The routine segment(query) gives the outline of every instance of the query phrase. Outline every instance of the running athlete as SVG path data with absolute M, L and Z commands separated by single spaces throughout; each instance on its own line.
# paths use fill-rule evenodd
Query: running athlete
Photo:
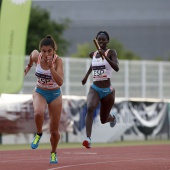
M 55 42 L 52 37 L 53 36 L 47 35 L 46 37 L 41 40 L 39 44 L 39 48 L 40 52 L 37 50 L 33 50 L 30 56 L 30 58 L 29 62 L 24 71 L 26 76 L 29 71 L 35 62 L 36 66 L 36 72 L 35 74 L 37 78 L 37 81 L 35 89 L 33 92 L 33 102 L 35 122 L 37 130 L 37 133 L 34 138 L 31 144 L 31 149 L 35 149 L 38 147 L 40 140 L 42 136 L 42 128 L 44 120 L 44 113 L 48 105 L 48 110 L 50 122 L 49 127 L 50 132 L 51 136 L 50 139 L 51 145 L 50 164 L 54 164 L 58 163 L 57 152 L 56 154 L 57 147 L 60 137 L 59 130 L 58 132 L 60 118 L 62 107 L 62 96 L 60 87 L 62 86 L 64 73 L 63 72 L 63 63 L 61 58 L 55 53 L 57 49 L 57 46 Z
M 115 100 L 115 89 L 112 87 L 110 79 L 111 75 L 111 71 L 114 70 L 117 72 L 119 71 L 119 65 L 116 51 L 112 49 L 107 49 L 107 45 L 109 42 L 109 34 L 105 31 L 100 31 L 99 33 L 98 31 L 96 38 L 99 44 L 100 48 L 98 51 L 92 52 L 88 55 L 92 58 L 92 63 L 90 67 L 82 81 L 82 83 L 84 86 L 91 72 L 93 73 L 93 83 L 90 88 L 87 97 L 87 105 L 86 126 L 86 132 L 87 138 L 83 141 L 82 145 L 87 148 L 91 148 L 91 138 L 93 119 L 93 114 L 95 110 L 99 103 L 100 101 L 100 120 L 102 124 L 109 122 L 111 127 L 114 127 L 116 123 L 116 118 L 114 114 L 110 112 L 112 107 L 113 107 Z

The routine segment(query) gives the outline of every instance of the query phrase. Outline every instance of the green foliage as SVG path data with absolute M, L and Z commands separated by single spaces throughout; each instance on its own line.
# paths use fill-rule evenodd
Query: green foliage
M 38 7 L 32 7 L 30 15 L 30 19 L 29 23 L 26 47 L 26 54 L 29 55 L 33 49 L 38 49 L 39 43 L 43 37 L 44 38 L 46 35 L 50 35 L 53 37 L 57 44 L 58 48 L 57 53 L 61 56 L 65 55 L 67 53 L 67 49 L 69 45 L 69 42 L 63 38 L 63 32 L 68 28 L 70 21 L 69 19 L 65 19 L 62 23 L 57 23 L 51 20 L 50 21 L 50 16 L 47 10 L 41 9 Z
M 125 49 L 121 43 L 114 39 L 111 39 L 108 45 L 108 48 L 113 49 L 115 49 L 118 55 L 119 60 L 120 59 L 135 60 L 139 60 L 140 58 L 140 57 L 136 55 L 132 52 Z M 85 43 L 81 45 L 79 43 L 77 46 L 77 52 L 76 54 L 72 54 L 71 57 L 81 58 L 85 58 L 88 57 L 90 52 L 92 51 L 96 51 L 95 45 L 92 43 Z
M 57 54 L 59 54 L 61 56 L 65 56 L 63 55 L 67 54 L 68 48 L 70 44 L 68 41 L 63 38 L 63 32 L 68 28 L 71 21 L 68 19 L 63 20 L 62 23 L 56 23 L 56 22 L 51 20 L 49 12 L 43 9 L 41 9 L 37 6 L 38 7 L 33 7 L 31 8 L 29 24 L 28 29 L 27 39 L 26 46 L 26 54 L 29 55 L 34 49 L 38 49 L 39 43 L 43 37 L 44 38 L 47 35 L 51 35 L 54 39 L 56 42 L 58 47 Z M 0 8 L 1 10 L 1 6 L 2 0 L 0 0 Z
M 2 0 L 0 0 L 0 11 L 1 13 L 1 8 Z
M 89 56 L 89 52 L 96 50 L 95 49 L 94 45 L 89 43 L 85 43 L 82 45 L 78 44 L 77 47 L 77 53 L 76 54 L 72 54 L 71 57 L 80 58 L 85 58 Z
M 167 60 L 170 61 L 170 54 L 168 54 L 168 56 Z
M 133 52 L 126 49 L 124 47 L 121 43 L 114 39 L 111 39 L 109 43 L 108 48 L 113 49 L 115 49 L 118 55 L 119 60 L 120 59 L 129 60 L 140 60 L 141 58 L 135 54 Z
M 156 58 L 155 56 L 155 61 L 163 61 L 163 58 L 161 56 L 157 56 Z

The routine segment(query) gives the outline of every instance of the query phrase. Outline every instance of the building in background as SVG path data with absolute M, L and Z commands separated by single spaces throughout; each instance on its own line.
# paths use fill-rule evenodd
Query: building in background
M 33 6 L 39 6 L 40 8 L 44 8 L 49 11 L 52 19 L 59 22 L 66 18 L 70 18 L 72 22 L 69 29 L 65 33 L 64 37 L 72 43 L 69 49 L 68 55 L 69 57 L 72 53 L 76 53 L 76 45 L 80 43 L 91 42 L 94 37 L 98 31 L 102 30 L 106 30 L 109 32 L 110 36 L 116 39 L 123 44 L 125 48 L 131 51 L 140 56 L 145 60 L 149 59 L 153 59 L 159 56 L 166 60 L 170 57 L 170 50 L 169 46 L 170 42 L 170 0 L 141 0 L 143 1 L 135 0 L 85 0 L 87 1 L 79 0 L 67 0 L 39 1 L 33 0 Z

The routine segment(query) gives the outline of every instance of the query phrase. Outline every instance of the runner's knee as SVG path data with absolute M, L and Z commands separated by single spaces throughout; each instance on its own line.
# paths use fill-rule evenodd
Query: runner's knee
M 55 131 L 51 130 L 50 132 L 52 137 L 59 138 L 60 138 L 60 135 L 58 131 Z
M 34 114 L 35 119 L 42 119 L 43 117 L 43 113 L 39 111 L 35 111 Z
M 44 109 L 40 108 L 42 107 L 37 107 L 35 108 L 34 109 L 34 114 L 38 116 L 40 116 L 44 114 Z
M 91 105 L 89 107 L 88 105 L 87 112 L 89 114 L 93 114 L 93 113 L 95 109 L 95 107 Z

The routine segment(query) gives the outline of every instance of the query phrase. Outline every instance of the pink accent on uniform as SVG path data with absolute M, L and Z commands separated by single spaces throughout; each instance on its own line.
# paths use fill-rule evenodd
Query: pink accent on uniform
M 57 87 L 58 87 L 58 85 L 54 80 L 51 73 L 50 69 L 46 70 L 42 69 L 41 65 L 40 64 L 41 59 L 42 55 L 40 52 L 40 56 L 39 54 L 36 68 L 36 73 L 47 76 L 51 76 L 50 80 L 49 78 L 48 80 L 40 77 L 37 77 L 37 85 L 40 87 L 49 89 L 53 89 Z M 58 56 L 59 55 L 54 55 L 52 63 L 53 63 L 53 68 L 54 66 L 54 64 Z
M 98 52 L 99 51 L 95 51 L 92 58 L 92 68 L 95 67 L 97 68 L 98 66 L 99 68 L 97 71 L 98 74 L 99 72 L 99 74 L 96 75 L 96 70 L 93 70 L 93 81 L 101 81 L 106 80 L 111 77 L 111 75 L 112 69 L 110 65 L 105 58 L 103 61 L 101 57 L 100 58 L 96 58 L 96 56 Z M 107 56 L 108 53 L 110 49 L 109 49 L 105 52 L 105 56 Z M 101 66 L 103 66 L 106 68 L 104 69 L 100 69 L 100 65 Z M 100 70 L 101 71 L 104 73 L 102 74 L 100 74 Z

